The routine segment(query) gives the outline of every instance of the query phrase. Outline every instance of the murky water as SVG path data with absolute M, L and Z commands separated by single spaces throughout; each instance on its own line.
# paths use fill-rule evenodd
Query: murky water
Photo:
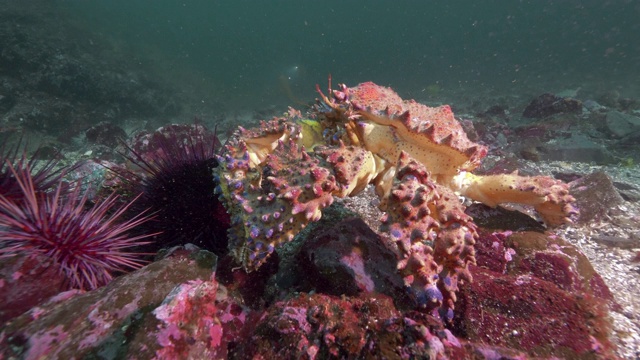
M 236 106 L 282 104 L 312 99 L 315 84 L 324 81 L 330 72 L 336 81 L 352 84 L 369 80 L 396 87 L 401 94 L 418 98 L 455 91 L 482 91 L 488 89 L 503 94 L 530 88 L 551 91 L 588 86 L 614 86 L 624 91 L 631 91 L 640 78 L 640 46 L 638 42 L 640 3 L 633 1 L 484 1 L 410 2 L 276 1 L 265 3 L 246 0 L 236 1 L 91 1 L 68 0 L 62 3 L 71 17 L 92 30 L 108 37 L 139 61 L 156 67 L 161 74 L 189 86 L 204 96 L 217 96 Z

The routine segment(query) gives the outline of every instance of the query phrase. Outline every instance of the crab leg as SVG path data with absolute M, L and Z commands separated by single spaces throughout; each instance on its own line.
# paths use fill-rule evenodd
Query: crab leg
M 432 181 L 425 167 L 409 156 L 407 152 L 402 152 L 399 159 L 392 188 L 382 210 L 386 211 L 380 230 L 388 235 L 397 245 L 399 254 L 398 269 L 403 276 L 405 284 L 418 307 L 429 311 L 444 305 L 447 317 L 451 317 L 459 282 L 472 281 L 467 265 L 475 263 L 474 243 L 477 236 L 476 227 L 470 217 L 464 213 L 464 208 L 452 191 Z
M 462 195 L 493 207 L 501 203 L 515 203 L 532 205 L 546 223 L 552 227 L 571 222 L 570 216 L 578 213 L 572 204 L 575 200 L 569 193 L 568 184 L 547 176 L 523 177 L 515 173 L 484 176 L 475 175 L 467 172 L 462 172 L 453 178 L 452 187 Z

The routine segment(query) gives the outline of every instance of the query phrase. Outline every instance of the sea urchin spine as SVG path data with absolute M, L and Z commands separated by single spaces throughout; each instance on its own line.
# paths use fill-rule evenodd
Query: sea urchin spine
M 141 177 L 121 173 L 122 178 L 138 178 L 138 184 L 134 184 L 134 192 L 142 194 L 138 202 L 131 207 L 131 212 L 137 214 L 140 209 L 150 209 L 156 215 L 153 221 L 146 223 L 138 229 L 150 233 L 162 233 L 154 239 L 152 250 L 191 243 L 223 256 L 227 253 L 227 231 L 231 218 L 215 193 L 216 181 L 213 174 L 214 170 L 218 165 L 216 157 L 220 144 L 215 132 L 211 133 L 201 125 L 193 125 L 173 125 L 162 128 L 151 134 L 146 145 L 147 151 L 138 151 L 144 146 L 136 145 L 127 148 L 130 153 L 126 156 L 130 162 L 137 165 L 142 171 Z
M 25 168 L 34 169 L 39 161 L 36 159 L 41 149 L 37 150 L 31 159 L 27 159 L 26 150 L 27 146 L 22 144 L 21 138 L 15 147 L 7 148 L 6 144 L 0 147 L 0 194 L 5 197 L 15 201 L 20 200 L 23 193 L 20 188 L 8 165 L 12 165 L 16 171 L 23 172 Z M 58 168 L 58 159 L 54 158 L 43 163 L 40 163 L 37 170 L 31 172 L 31 177 L 35 191 L 39 193 L 49 191 L 59 184 L 63 176 L 68 172 L 76 168 L 81 164 L 77 164 L 70 167 Z M 23 154 L 19 155 L 20 151 Z
M 156 234 L 146 234 L 130 237 L 126 236 L 130 230 L 151 219 L 143 212 L 126 221 L 118 222 L 118 218 L 127 210 L 131 203 L 114 210 L 117 195 L 110 195 L 100 203 L 87 210 L 87 194 L 81 196 L 79 186 L 62 196 L 61 185 L 54 192 L 47 194 L 39 192 L 35 189 L 30 167 L 16 168 L 11 164 L 7 164 L 23 192 L 22 201 L 16 202 L 0 194 L 0 258 L 18 255 L 49 258 L 65 277 L 70 288 L 89 290 L 97 288 L 111 281 L 115 273 L 139 268 L 145 264 L 140 254 L 130 250 L 149 243 L 141 240 Z

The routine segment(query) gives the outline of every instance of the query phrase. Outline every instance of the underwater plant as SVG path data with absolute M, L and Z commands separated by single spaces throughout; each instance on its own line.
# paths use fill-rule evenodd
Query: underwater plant
M 19 189 L 21 201 L 15 201 L 10 197 L 0 193 L 0 259 L 19 255 L 46 259 L 50 259 L 65 278 L 69 288 L 88 290 L 95 289 L 110 282 L 115 274 L 142 267 L 145 263 L 142 259 L 143 254 L 132 250 L 149 242 L 144 240 L 154 234 L 145 234 L 131 237 L 127 234 L 134 228 L 150 220 L 145 210 L 129 220 L 118 222 L 122 215 L 132 204 L 114 208 L 118 196 L 112 194 L 95 206 L 89 207 L 87 201 L 87 194 L 81 194 L 79 186 L 65 193 L 60 179 L 55 190 L 49 193 L 40 192 L 37 187 L 38 183 L 31 174 L 30 163 L 20 163 L 24 166 L 18 169 L 11 163 L 5 164 L 12 175 Z

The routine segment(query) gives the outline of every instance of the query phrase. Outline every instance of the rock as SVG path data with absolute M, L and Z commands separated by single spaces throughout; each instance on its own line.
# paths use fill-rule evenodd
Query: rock
M 131 340 L 127 350 L 128 358 L 169 359 L 227 359 L 239 343 L 246 343 L 247 329 L 253 329 L 257 319 L 255 314 L 229 295 L 214 279 L 210 277 L 209 281 L 193 280 L 182 284 L 175 288 L 153 312 L 153 316 L 147 317 Z
M 475 245 L 476 255 L 476 265 L 502 274 L 506 273 L 507 265 L 508 262 L 512 261 L 512 255 L 515 254 L 515 250 L 505 247 L 505 238 L 511 235 L 511 231 L 501 232 L 490 232 L 482 228 L 479 232 L 479 237 Z
M 624 111 L 637 111 L 640 107 L 640 100 L 633 98 L 622 98 L 618 100 L 619 106 L 619 108 Z
M 9 358 L 34 358 L 62 359 L 95 357 L 99 354 L 113 354 L 112 358 L 122 358 L 128 349 L 136 349 L 135 355 L 141 358 L 150 358 L 154 353 L 154 348 L 160 347 L 159 339 L 145 340 L 146 352 L 129 343 L 136 338 L 136 331 L 148 324 L 147 330 L 162 333 L 162 317 L 158 317 L 152 312 L 163 303 L 171 300 L 171 293 L 175 294 L 174 288 L 181 284 L 200 284 L 213 281 L 214 270 L 209 266 L 199 268 L 198 253 L 179 252 L 170 257 L 150 264 L 142 269 L 117 278 L 105 287 L 66 299 L 60 296 L 33 308 L 26 313 L 14 319 L 1 329 L 0 336 L 0 357 Z
M 497 158 L 487 158 L 475 172 L 476 174 L 485 175 L 494 175 L 498 174 L 511 173 L 522 168 L 522 161 L 513 154 L 508 154 L 503 157 Z
M 109 147 L 114 147 L 118 145 L 120 141 L 124 141 L 126 139 L 127 135 L 125 131 L 122 128 L 107 121 L 102 121 L 96 125 L 86 130 L 85 135 L 88 141 L 93 144 L 101 145 Z
M 615 162 L 616 158 L 612 155 L 611 151 L 603 141 L 597 142 L 598 137 L 603 137 L 603 133 L 593 130 L 594 134 L 585 134 L 575 129 L 598 127 L 604 122 L 604 114 L 596 113 L 592 114 L 587 117 L 574 114 L 562 113 L 546 117 L 542 120 L 534 121 L 518 124 L 511 123 L 512 128 L 501 132 L 507 135 L 508 145 L 501 145 L 492 140 L 488 133 L 482 140 L 500 149 L 508 154 L 516 154 L 521 158 L 531 161 L 559 161 L 594 162 L 600 164 L 607 164 Z M 505 155 L 498 151 L 496 154 Z
M 41 303 L 53 296 L 57 295 L 64 287 L 65 283 L 65 275 L 55 270 L 57 269 L 47 259 L 40 257 L 36 257 L 15 256 L 10 258 L 4 259 L 0 263 L 0 325 Z
M 523 117 L 541 119 L 559 113 L 580 113 L 582 110 L 582 103 L 578 100 L 570 98 L 563 98 L 549 93 L 545 93 L 532 100 L 530 104 L 525 109 L 523 113 Z
M 512 256 L 513 262 L 509 263 L 507 273 L 513 275 L 530 275 L 553 283 L 561 289 L 574 293 L 578 292 L 587 294 L 592 297 L 607 301 L 613 301 L 614 297 L 600 276 L 594 269 L 589 260 L 575 247 L 560 237 L 533 232 L 518 232 L 504 238 L 504 247 L 516 250 Z
M 509 111 L 506 107 L 499 105 L 493 105 L 483 112 L 482 112 L 476 115 L 479 117 L 484 118 L 492 118 L 507 119 L 509 115 Z
M 220 283 L 225 285 L 230 292 L 238 293 L 242 298 L 244 303 L 251 307 L 258 307 L 264 304 L 266 295 L 265 294 L 268 284 L 268 280 L 278 271 L 280 260 L 278 252 L 274 252 L 270 258 L 256 271 L 247 274 L 242 267 L 238 264 L 232 256 L 228 254 L 220 259 L 219 268 L 216 278 Z M 295 276 L 292 273 L 288 276 Z
M 546 119 L 543 121 L 536 121 L 532 123 L 515 127 L 513 130 L 513 140 L 519 139 L 515 141 L 530 140 L 537 140 L 538 143 L 545 142 L 557 138 L 566 137 L 572 124 L 576 122 L 576 118 L 573 116 L 558 116 L 550 119 Z
M 636 202 L 640 201 L 640 189 L 634 186 L 627 183 L 621 182 L 614 182 L 613 183 L 616 189 L 617 189 L 621 196 L 625 201 Z
M 529 356 L 537 358 L 594 359 L 604 359 L 613 357 L 612 347 L 607 338 L 608 325 L 602 326 L 601 322 L 606 323 L 601 317 L 607 315 L 603 305 L 597 306 L 585 299 L 562 290 L 550 282 L 529 276 L 520 276 L 504 275 L 481 268 L 475 268 L 472 272 L 474 279 L 473 283 L 461 290 L 456 310 L 454 335 L 464 333 L 470 342 L 482 342 L 487 345 L 506 347 L 526 352 Z
M 615 90 L 610 90 L 605 92 L 605 93 L 600 94 L 597 98 L 598 103 L 599 103 L 608 107 L 612 107 L 614 108 L 618 107 L 620 98 L 621 96 L 620 92 L 614 89 Z
M 607 319 L 608 304 L 613 304 L 613 297 L 601 278 L 594 270 L 585 256 L 563 239 L 534 232 L 502 233 L 491 233 L 481 231 L 477 244 L 477 267 L 471 268 L 474 279 L 473 283 L 462 287 L 456 307 L 453 333 L 471 342 L 482 342 L 488 345 L 508 348 L 525 352 L 529 356 L 539 358 L 557 357 L 570 359 L 597 358 L 604 359 L 612 356 L 614 349 L 608 338 L 610 324 Z
M 502 274 L 534 276 L 543 280 L 550 281 L 563 290 L 573 292 L 577 291 L 586 292 L 607 301 L 614 298 L 602 279 L 595 271 L 586 257 L 570 244 L 559 237 L 552 238 L 542 233 L 526 231 L 518 232 L 490 232 L 486 230 L 481 230 L 476 245 L 476 256 L 477 266 Z
M 561 289 L 567 291 L 582 291 L 583 289 L 579 275 L 571 265 L 571 259 L 564 254 L 560 253 L 536 252 L 523 260 L 521 264 L 521 268 L 525 269 L 537 277 L 543 280 L 549 281 L 557 285 Z
M 633 159 L 636 161 L 640 161 L 640 154 L 636 151 L 634 151 L 640 143 L 640 131 L 636 131 L 629 134 L 620 140 L 616 147 L 620 154 L 628 159 Z
M 375 291 L 391 295 L 398 294 L 404 294 L 404 285 L 402 277 L 396 271 L 396 255 L 390 250 L 383 246 L 384 241 L 359 218 L 350 218 L 342 221 L 318 233 L 307 240 L 297 257 L 300 272 L 305 274 L 301 288 L 305 290 L 313 290 L 327 294 L 336 295 L 356 295 L 362 292 L 368 293 Z
M 585 135 L 579 134 L 573 134 L 567 138 L 557 138 L 555 141 L 539 145 L 537 148 L 540 160 L 547 161 L 558 161 L 581 162 L 601 164 L 609 164 L 616 161 L 614 156 L 608 151 L 606 147 L 595 142 Z
M 545 227 L 540 223 L 526 214 L 516 210 L 509 210 L 499 206 L 492 208 L 481 203 L 475 203 L 467 207 L 465 213 L 473 218 L 475 223 L 480 227 L 491 230 L 532 231 L 544 231 Z
M 605 123 L 606 127 L 606 131 L 611 135 L 617 138 L 623 138 L 640 131 L 640 117 L 638 117 L 617 111 L 611 111 L 606 114 Z
M 576 206 L 580 213 L 577 220 L 581 224 L 602 220 L 607 213 L 607 209 L 611 209 L 623 203 L 624 199 L 619 194 L 609 176 L 603 172 L 598 171 L 585 176 L 570 183 L 570 192 L 576 199 Z
M 589 99 L 583 102 L 583 106 L 588 110 L 592 112 L 597 112 L 606 110 L 606 107 L 601 105 L 597 102 L 594 100 Z
M 235 350 L 233 359 L 326 359 L 333 358 L 358 359 L 372 358 L 401 359 L 404 353 L 409 358 L 461 358 L 454 355 L 463 351 L 459 341 L 435 318 L 419 314 L 412 317 L 405 317 L 395 308 L 391 299 L 383 295 L 366 294 L 358 298 L 337 297 L 321 294 L 301 294 L 287 300 L 278 302 L 269 307 L 255 325 L 255 331 L 249 340 L 240 344 Z
M 598 102 L 606 106 L 611 108 L 615 108 L 624 111 L 631 111 L 636 110 L 640 108 L 640 102 L 638 99 L 622 97 L 619 91 L 615 90 L 612 90 L 608 92 L 599 96 L 598 98 Z
M 263 303 L 252 310 L 243 306 L 237 291 L 220 285 L 214 276 L 215 256 L 205 251 L 179 249 L 140 270 L 118 278 L 105 287 L 88 293 L 66 292 L 14 319 L 0 330 L 0 357 L 61 359 L 72 358 L 225 358 L 234 359 L 257 358 L 418 358 L 485 359 L 543 357 L 586 358 L 609 358 L 612 350 L 606 336 L 608 328 L 605 300 L 611 298 L 611 294 L 583 256 L 561 239 L 534 232 L 495 233 L 482 230 L 477 246 L 478 267 L 472 268 L 475 283 L 462 285 L 455 311 L 455 328 L 446 329 L 438 315 L 400 309 L 389 295 L 358 289 L 355 296 L 291 292 L 267 306 Z M 347 242 L 343 249 L 349 249 L 365 262 L 362 276 L 376 276 L 375 268 L 386 266 L 387 256 L 376 252 L 364 238 L 379 242 L 357 218 L 341 222 L 308 240 L 317 242 L 314 249 L 307 253 L 330 259 L 331 250 L 322 255 L 319 246 L 336 247 L 339 242 Z M 339 257 L 332 260 L 335 265 L 353 269 L 353 259 Z M 343 277 L 355 284 L 369 284 L 369 281 L 359 282 Z M 371 278 L 375 289 L 380 279 Z M 404 292 L 401 288 L 391 288 L 387 291 Z

